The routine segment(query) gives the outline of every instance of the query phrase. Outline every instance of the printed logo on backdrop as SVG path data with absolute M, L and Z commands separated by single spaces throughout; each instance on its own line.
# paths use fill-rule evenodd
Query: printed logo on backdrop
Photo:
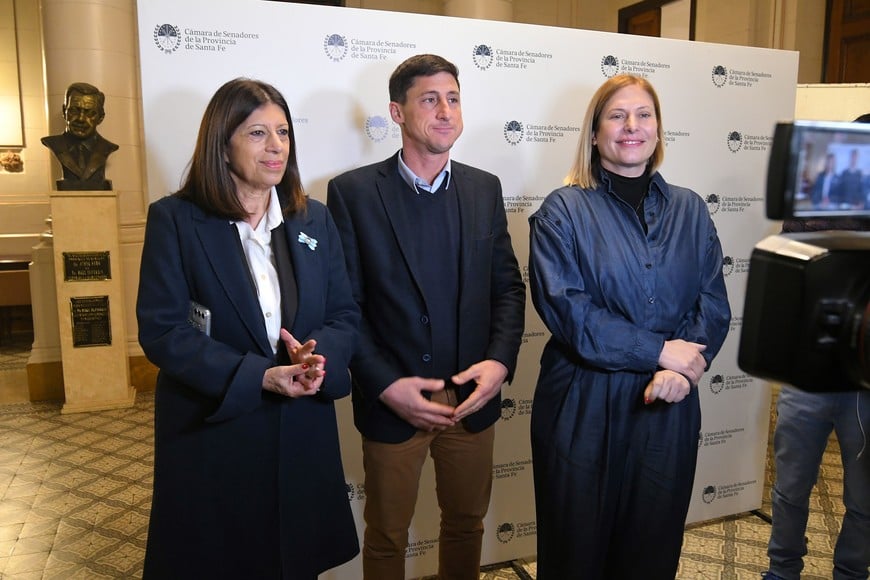
M 481 70 L 486 70 L 493 64 L 493 50 L 487 45 L 481 44 L 474 47 L 472 55 L 472 59 L 476 67 Z
M 523 399 L 517 400 L 510 398 L 503 398 L 501 404 L 501 420 L 508 421 L 515 416 L 526 416 L 531 414 L 532 399 Z
M 755 380 L 747 374 L 729 375 L 724 375 L 718 374 L 711 377 L 709 381 L 709 385 L 710 391 L 714 394 L 718 394 L 725 390 L 729 391 L 740 390 L 753 386 Z
M 364 484 L 360 483 L 354 484 L 350 482 L 346 482 L 346 489 L 348 497 L 348 501 L 352 501 L 356 500 L 360 502 L 364 501 L 366 496 L 365 491 Z
M 545 336 L 543 331 L 528 331 L 523 334 L 522 340 L 522 344 L 527 344 L 530 338 L 537 338 Z M 528 196 L 528 199 L 533 200 L 537 200 L 539 201 L 545 198 L 542 196 Z M 526 196 L 522 196 L 525 198 Z
M 723 214 L 728 213 L 743 213 L 754 208 L 762 208 L 765 201 L 762 196 L 726 195 L 710 194 L 705 199 L 709 212 L 711 216 L 721 211 Z
M 323 44 L 325 53 L 327 57 L 335 62 L 341 61 L 346 56 L 348 48 L 347 41 L 345 37 L 339 34 L 330 34 L 326 36 Z
M 503 479 L 517 477 L 531 468 L 532 459 L 527 459 L 525 460 L 518 460 L 500 464 L 493 465 L 493 479 Z
M 604 76 L 609 78 L 615 76 L 619 71 L 619 60 L 614 55 L 608 55 L 603 57 L 601 63 L 601 71 Z
M 665 146 L 669 146 L 670 144 L 675 142 L 679 139 L 681 139 L 692 136 L 688 131 L 675 131 L 665 130 L 664 133 L 664 138 Z
M 501 402 L 501 407 L 500 416 L 502 420 L 507 421 L 513 418 L 516 412 L 516 404 L 514 400 L 509 398 L 504 398 Z
M 773 75 L 769 73 L 751 70 L 736 70 L 733 68 L 728 72 L 727 85 L 731 87 L 756 88 L 759 83 L 768 79 L 772 79 Z
M 735 153 L 741 149 L 742 145 L 742 136 L 738 131 L 733 131 L 728 134 L 727 139 L 727 145 L 729 150 L 733 153 Z
M 716 485 L 708 485 L 703 488 L 702 493 L 702 499 L 704 503 L 711 504 L 716 500 L 723 499 L 734 498 L 738 497 L 748 488 L 757 485 L 757 480 Z
M 726 429 L 713 432 L 702 432 L 700 439 L 700 446 L 705 447 L 724 445 L 728 443 L 733 438 L 735 434 L 741 434 L 745 432 L 745 428 L 741 427 Z
M 772 140 L 772 135 L 753 135 L 742 133 L 738 131 L 731 131 L 727 137 L 727 144 L 728 148 L 732 153 L 736 153 L 741 150 L 748 151 L 762 151 L 767 152 L 771 146 Z
M 155 27 L 153 36 L 156 47 L 168 55 L 183 47 L 185 51 L 224 53 L 245 42 L 259 40 L 259 34 L 235 30 L 207 29 L 201 29 L 185 26 L 181 28 L 172 24 L 160 24 Z
M 165 53 L 170 54 L 177 50 L 181 44 L 181 34 L 179 28 L 171 24 L 160 24 L 155 27 L 153 36 L 156 46 Z
M 546 143 L 550 144 L 563 142 L 566 137 L 571 139 L 575 138 L 573 134 L 580 132 L 580 128 L 575 126 L 550 124 L 545 125 L 525 124 L 516 120 L 510 120 L 505 123 L 503 130 L 505 140 L 512 145 L 516 145 L 524 141 L 527 143 Z
M 522 522 L 515 525 L 513 523 L 507 522 L 500 524 L 496 531 L 496 536 L 499 542 L 506 544 L 510 543 L 513 539 L 536 535 L 536 521 Z
M 513 539 L 514 535 L 514 529 L 513 524 L 507 522 L 499 525 L 496 532 L 498 541 L 504 544 L 509 543 Z
M 522 141 L 524 133 L 523 125 L 520 121 L 512 120 L 505 123 L 503 131 L 505 140 L 512 145 L 516 145 Z
M 750 259 L 736 258 L 729 256 L 723 256 L 723 275 L 727 277 L 733 274 L 747 274 L 749 270 Z
M 711 74 L 713 85 L 719 88 L 726 86 L 733 87 L 740 87 L 753 88 L 762 80 L 772 78 L 772 74 L 758 71 L 729 69 L 722 65 L 715 65 L 712 70 Z
M 325 37 L 323 44 L 326 56 L 334 62 L 338 62 L 347 57 L 357 60 L 387 60 L 401 54 L 409 53 L 417 48 L 417 44 L 412 42 L 378 39 L 363 39 L 351 37 L 349 41 L 345 36 L 338 34 L 330 34 Z
M 394 139 L 399 139 L 401 135 L 401 130 L 400 126 L 387 117 L 382 115 L 372 115 L 367 117 L 364 126 L 364 130 L 367 137 L 374 142 L 380 142 L 387 138 Z
M 716 496 L 716 487 L 712 485 L 709 485 L 703 488 L 702 495 L 702 499 L 704 503 L 711 504 L 715 500 Z
M 720 65 L 714 66 L 711 74 L 713 85 L 719 88 L 723 87 L 727 83 L 728 75 L 728 71 L 724 66 Z
M 742 326 L 742 317 L 732 316 L 729 326 L 729 332 L 739 331 Z
M 368 116 L 365 122 L 365 133 L 373 142 L 379 142 L 385 139 L 389 132 L 389 121 L 383 116 L 378 115 Z
M 713 394 L 719 394 L 724 387 L 725 383 L 723 375 L 718 375 L 711 376 L 709 384 L 710 389 Z
M 524 70 L 537 65 L 542 61 L 550 60 L 554 57 L 551 53 L 518 49 L 504 49 L 496 48 L 486 45 L 478 45 L 473 48 L 473 60 L 476 66 L 482 70 L 485 70 L 494 64 L 495 68 L 500 68 L 520 70 Z
M 614 76 L 618 73 L 624 73 L 646 78 L 650 77 L 656 73 L 661 69 L 670 69 L 671 65 L 667 63 L 647 60 L 638 60 L 622 58 L 621 60 L 612 55 L 607 55 L 602 58 L 601 65 L 601 71 L 604 76 L 609 78 Z
M 423 556 L 439 543 L 437 538 L 427 538 L 408 543 L 405 554 L 405 558 L 410 558 Z
M 544 199 L 544 196 L 536 195 L 518 195 L 520 196 L 506 197 L 504 200 L 505 209 L 506 213 L 519 213 L 532 210 L 535 207 Z M 523 342 L 528 342 L 525 338 Z
M 718 194 L 709 194 L 705 199 L 708 209 L 708 211 L 711 216 L 716 214 L 718 211 L 720 202 Z

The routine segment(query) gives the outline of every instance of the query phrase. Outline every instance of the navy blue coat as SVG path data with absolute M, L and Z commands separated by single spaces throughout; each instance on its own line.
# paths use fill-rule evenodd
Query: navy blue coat
M 414 195 L 398 172 L 398 153 L 387 160 L 342 174 L 329 182 L 327 203 L 340 231 L 354 293 L 363 313 L 360 347 L 351 364 L 355 424 L 364 437 L 391 444 L 409 439 L 417 431 L 377 398 L 393 381 L 408 376 L 433 377 L 427 355 L 433 351 L 427 301 L 420 285 L 420 266 L 408 252 L 410 239 L 419 234 L 403 218 L 395 200 L 402 195 Z M 524 325 L 525 289 L 509 237 L 500 182 L 495 175 L 451 160 L 451 183 L 457 187 L 460 222 L 457 372 L 488 358 L 504 363 L 512 380 Z M 500 417 L 500 396 L 496 396 L 479 411 L 463 420 L 467 429 L 476 433 L 493 424 Z M 475 387 L 473 382 L 459 387 L 459 401 L 465 400 Z M 432 241 L 432 252 L 439 251 L 437 240 Z
M 276 364 L 236 230 L 228 220 L 210 215 L 189 202 L 171 195 L 150 205 L 143 250 L 137 308 L 140 343 L 146 355 L 160 370 L 156 387 L 154 492 L 144 571 L 146 578 L 306 578 L 353 558 L 358 552 L 358 542 L 346 491 L 333 402 L 351 391 L 347 366 L 357 341 L 359 310 L 353 300 L 337 231 L 324 205 L 309 199 L 306 215 L 285 216 L 285 227 L 298 289 L 298 305 L 292 325 L 282 322 L 298 340 L 317 339 L 317 352 L 326 356 L 328 373 L 319 395 L 292 399 L 262 390 L 265 371 Z M 189 300 L 199 302 L 213 312 L 210 337 L 187 324 Z M 300 232 L 319 241 L 314 251 L 298 241 Z

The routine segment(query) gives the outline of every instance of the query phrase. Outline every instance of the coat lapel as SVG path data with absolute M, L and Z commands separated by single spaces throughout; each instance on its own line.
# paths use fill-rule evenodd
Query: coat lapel
M 459 208 L 460 227 L 459 278 L 459 295 L 461 300 L 465 283 L 474 279 L 474 272 L 469 271 L 471 264 L 475 263 L 476 256 L 474 254 L 476 247 L 474 243 L 475 237 L 475 225 L 478 218 L 477 213 L 477 198 L 475 190 L 475 184 L 467 175 L 460 164 L 452 162 L 451 166 L 452 172 L 451 179 L 457 190 L 457 196 Z
M 411 194 L 407 184 L 398 173 L 397 166 L 397 154 L 386 161 L 380 172 L 376 185 L 384 210 L 387 215 L 398 243 L 402 258 L 410 272 L 418 291 L 422 292 L 419 275 L 419 267 L 409 249 L 413 246 L 413 239 L 417 234 L 410 224 L 402 209 L 406 205 L 398 202 L 398 196 Z
M 255 293 L 252 289 L 250 273 L 247 267 L 236 229 L 227 219 L 204 217 L 197 227 L 197 232 L 203 244 L 203 249 L 218 282 L 223 288 L 229 300 L 233 305 L 241 322 L 249 333 L 252 339 L 260 348 L 263 354 L 272 356 L 272 350 L 268 342 L 262 313 Z
M 312 330 L 310 322 L 304 314 L 311 309 L 305 305 L 310 305 L 325 291 L 320 282 L 322 276 L 318 269 L 318 258 L 326 259 L 318 253 L 329 251 L 326 245 L 327 240 L 319 240 L 327 234 L 321 231 L 307 214 L 303 215 L 297 214 L 285 216 L 285 232 L 296 281 L 303 281 L 297 284 L 297 301 L 296 314 L 291 324 L 286 327 L 298 334 L 297 338 L 308 335 Z

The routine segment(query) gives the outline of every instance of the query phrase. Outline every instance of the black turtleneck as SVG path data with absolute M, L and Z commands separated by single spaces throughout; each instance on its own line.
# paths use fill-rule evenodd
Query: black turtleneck
M 632 207 L 643 225 L 645 233 L 647 229 L 643 213 L 643 202 L 649 187 L 651 178 L 647 171 L 642 176 L 634 177 L 627 177 L 612 172 L 606 169 L 602 168 L 610 179 L 612 192 Z

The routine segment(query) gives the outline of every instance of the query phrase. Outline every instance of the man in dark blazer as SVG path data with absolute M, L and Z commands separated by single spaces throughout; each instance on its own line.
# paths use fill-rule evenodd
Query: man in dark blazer
M 428 453 L 433 457 L 441 516 L 439 547 L 439 578 L 478 578 L 484 518 L 490 499 L 494 424 L 500 415 L 500 388 L 513 376 L 524 325 L 525 290 L 508 233 L 500 183 L 497 176 L 451 160 L 448 152 L 463 130 L 457 67 L 436 55 L 417 55 L 400 64 L 390 78 L 390 115 L 402 129 L 402 149 L 387 160 L 342 174 L 329 182 L 327 202 L 340 232 L 354 294 L 363 312 L 360 346 L 351 363 L 355 423 L 363 437 L 366 497 L 363 560 L 364 577 L 369 580 L 404 579 L 404 560 L 422 466 Z
M 811 195 L 811 199 L 813 206 L 826 206 L 831 203 L 833 195 L 837 189 L 838 179 L 836 171 L 836 156 L 831 153 L 827 153 L 825 160 L 825 167 L 817 176 L 813 184 Z
M 864 209 L 866 204 L 865 183 L 864 176 L 859 165 L 859 161 L 860 153 L 858 149 L 851 149 L 849 157 L 849 166 L 840 173 L 836 193 L 836 201 L 841 204 L 846 204 L 850 206 L 854 209 Z
M 105 95 L 95 87 L 87 83 L 73 83 L 67 88 L 63 106 L 63 114 L 66 124 L 66 129 L 63 134 L 44 137 L 41 140 L 44 145 L 51 149 L 62 166 L 64 179 L 57 181 L 57 189 L 62 190 L 112 190 L 111 182 L 105 178 L 105 168 L 108 156 L 120 147 L 102 137 L 97 131 L 97 127 L 105 117 L 104 105 Z

